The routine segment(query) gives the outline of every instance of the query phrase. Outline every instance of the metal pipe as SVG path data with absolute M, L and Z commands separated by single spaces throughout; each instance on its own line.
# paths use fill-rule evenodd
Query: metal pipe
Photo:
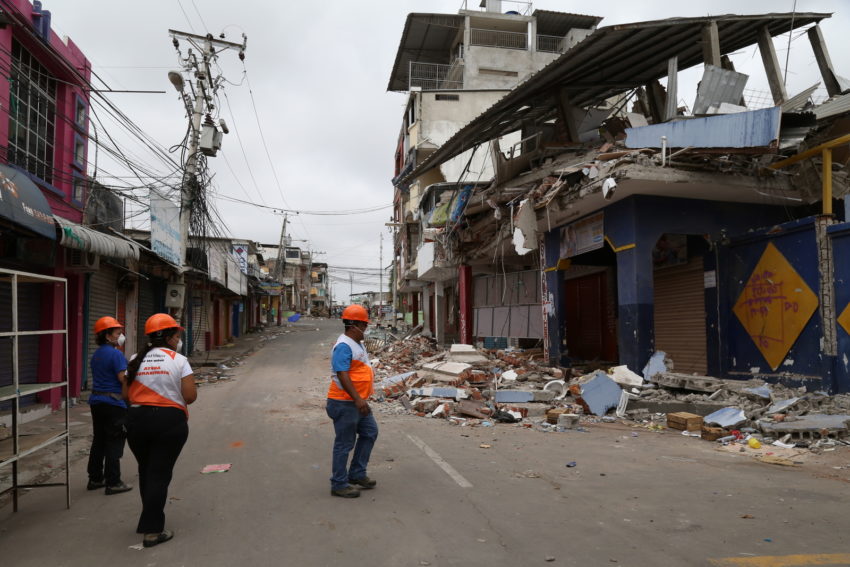
M 661 166 L 664 167 L 666 166 L 667 138 L 667 137 L 662 135 L 661 140 L 661 145 L 662 161 Z

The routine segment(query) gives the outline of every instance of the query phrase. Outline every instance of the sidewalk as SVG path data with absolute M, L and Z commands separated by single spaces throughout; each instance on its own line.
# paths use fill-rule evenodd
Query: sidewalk
M 231 378 L 230 370 L 239 365 L 249 356 L 266 345 L 269 341 L 290 333 L 301 327 L 314 328 L 314 323 L 309 317 L 294 324 L 268 327 L 236 338 L 230 343 L 212 351 L 200 353 L 189 357 L 199 387 Z M 37 484 L 47 482 L 53 475 L 64 474 L 65 456 L 63 443 L 58 442 L 21 460 L 19 464 L 19 484 Z M 70 437 L 69 458 L 72 463 L 88 457 L 91 440 L 91 415 L 87 401 L 91 391 L 85 389 L 78 400 L 72 400 L 69 422 Z M 64 408 L 52 413 L 48 405 L 36 405 L 26 409 L 19 426 L 22 433 L 26 435 L 61 431 L 64 426 Z M 0 491 L 11 487 L 12 465 L 0 466 Z M 11 505 L 11 492 L 0 497 L 0 510 Z M 84 483 L 86 479 L 71 476 L 71 483 Z M 0 417 L 4 422 L 12 422 L 8 413 L 3 413 Z M 0 435 L 10 435 L 11 429 L 0 427 Z M 55 479 L 60 483 L 65 477 Z

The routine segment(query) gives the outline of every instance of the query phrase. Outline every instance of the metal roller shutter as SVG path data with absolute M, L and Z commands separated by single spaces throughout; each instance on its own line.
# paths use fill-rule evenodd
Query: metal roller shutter
M 655 349 L 666 352 L 673 361 L 675 372 L 692 373 L 703 375 L 707 374 L 707 359 L 703 264 L 702 257 L 692 258 L 686 265 L 656 270 L 654 274 Z
M 18 320 L 19 330 L 40 330 L 40 323 L 42 299 L 42 283 L 18 283 Z M 40 336 L 24 336 L 19 338 L 18 360 L 19 384 L 30 384 L 38 382 L 39 351 Z M 12 339 L 4 336 L 0 341 L 0 386 L 7 386 L 13 384 Z M 12 330 L 11 282 L 0 282 L 0 330 L 7 332 Z M 21 404 L 28 405 L 35 399 L 35 394 L 21 399 Z M 11 402 L 0 402 L 0 410 L 11 408 Z
M 87 366 L 91 356 L 97 348 L 96 341 L 96 336 L 93 330 L 94 323 L 100 318 L 106 316 L 118 317 L 117 310 L 116 294 L 118 271 L 108 266 L 101 265 L 101 269 L 91 275 L 89 286 L 89 310 L 88 317 L 90 328 L 86 330 L 88 337 L 88 356 L 85 362 Z M 127 324 L 124 320 L 121 324 Z
M 141 351 L 147 344 L 147 337 L 144 332 L 145 323 L 149 317 L 157 312 L 156 285 L 153 280 L 143 281 L 139 281 L 138 316 L 137 352 Z

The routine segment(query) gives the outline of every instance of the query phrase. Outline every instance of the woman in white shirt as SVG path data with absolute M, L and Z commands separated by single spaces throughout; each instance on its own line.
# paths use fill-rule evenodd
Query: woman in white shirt
M 145 333 L 149 338 L 149 344 L 128 363 L 126 378 L 127 392 L 130 403 L 127 424 L 127 442 L 138 462 L 140 495 L 142 500 L 142 509 L 136 533 L 143 533 L 143 547 L 151 547 L 170 540 L 174 534 L 165 528 L 164 508 L 174 466 L 188 437 L 188 405 L 196 400 L 197 392 L 191 367 L 185 356 L 179 354 L 182 344 L 180 337 L 183 330 L 171 316 L 160 312 L 146 320 Z

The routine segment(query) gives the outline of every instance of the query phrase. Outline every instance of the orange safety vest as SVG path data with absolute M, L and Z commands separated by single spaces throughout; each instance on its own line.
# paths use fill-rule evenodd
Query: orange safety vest
M 368 354 L 363 346 L 343 333 L 337 340 L 333 348 L 342 343 L 347 344 L 352 352 L 352 359 L 349 371 L 349 376 L 355 389 L 363 400 L 368 399 L 373 391 L 373 370 L 369 362 Z M 330 399 L 346 401 L 354 401 L 343 388 L 331 364 L 331 383 L 327 395 Z

